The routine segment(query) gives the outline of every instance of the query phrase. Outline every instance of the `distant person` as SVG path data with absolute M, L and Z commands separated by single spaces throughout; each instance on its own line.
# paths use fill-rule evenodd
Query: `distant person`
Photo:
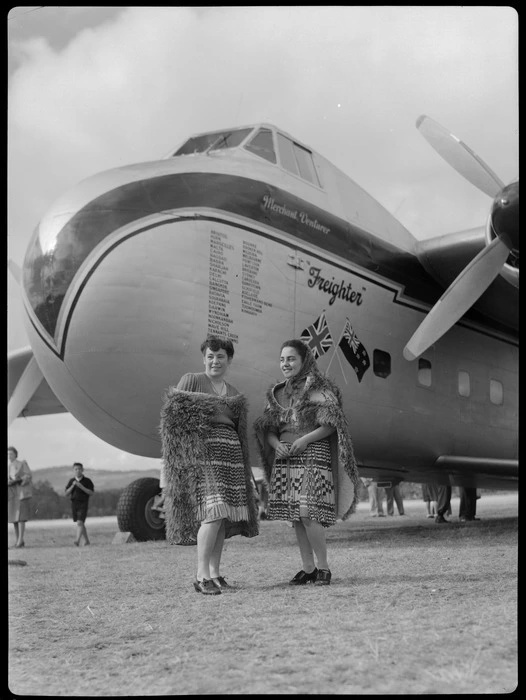
M 94 494 L 94 485 L 92 481 L 84 475 L 84 469 L 82 463 L 76 461 L 73 465 L 75 476 L 70 479 L 65 489 L 65 495 L 70 495 L 71 501 L 72 517 L 77 526 L 77 536 L 74 542 L 75 546 L 79 546 L 82 538 L 86 539 L 84 544 L 89 546 L 90 542 L 85 525 L 85 521 L 87 517 L 89 497 Z
M 459 487 L 460 496 L 459 515 L 460 522 L 479 520 L 476 516 L 476 508 L 478 496 L 476 488 L 468 487 Z
M 24 538 L 26 522 L 30 519 L 30 506 L 32 495 L 32 475 L 26 460 L 18 460 L 18 450 L 14 447 L 10 446 L 8 449 L 8 522 L 13 523 L 16 540 L 15 547 L 20 548 L 25 546 Z
M 254 424 L 261 458 L 269 485 L 267 516 L 269 520 L 292 521 L 303 567 L 288 583 L 295 586 L 310 583 L 318 586 L 330 584 L 332 576 L 327 559 L 327 546 L 325 530 L 336 523 L 337 517 L 347 518 L 354 510 L 358 495 L 358 474 L 347 422 L 343 410 L 340 390 L 331 380 L 320 372 L 310 348 L 299 339 L 292 339 L 281 344 L 279 364 L 284 379 L 268 389 L 263 414 Z M 338 489 L 341 498 L 337 500 L 336 495 Z
M 450 523 L 444 516 L 451 513 L 451 496 L 452 490 L 450 485 L 439 484 L 437 488 L 437 513 L 435 519 L 435 523 Z
M 200 346 L 205 372 L 184 374 L 176 386 L 168 388 L 161 411 L 161 433 L 163 461 L 160 482 L 163 488 L 165 509 L 166 537 L 171 544 L 197 545 L 197 570 L 193 588 L 204 595 L 217 595 L 231 587 L 220 571 L 221 558 L 225 539 L 238 535 L 250 537 L 258 536 L 258 515 L 256 499 L 256 487 L 249 461 L 247 429 L 247 402 L 245 396 L 224 378 L 234 356 L 234 347 L 231 340 L 210 335 Z
M 401 492 L 400 485 L 396 484 L 389 487 L 384 487 L 386 498 L 387 512 L 388 516 L 394 516 L 394 503 L 396 503 L 398 514 L 401 516 L 405 515 L 402 493 Z
M 438 490 L 436 485 L 432 483 L 422 483 L 422 496 L 423 500 L 426 505 L 427 518 L 435 518 L 437 514 L 437 496 Z
M 369 504 L 369 513 L 370 517 L 384 517 L 382 502 L 382 490 L 372 478 L 361 477 L 362 484 L 367 488 Z

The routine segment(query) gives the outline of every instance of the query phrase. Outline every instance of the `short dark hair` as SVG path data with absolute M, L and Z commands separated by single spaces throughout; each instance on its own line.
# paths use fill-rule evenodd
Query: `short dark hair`
M 8 451 L 12 451 L 14 452 L 16 457 L 18 456 L 18 452 L 16 448 L 12 446 L 9 446 L 8 449 Z
M 201 352 L 203 356 L 208 348 L 214 352 L 217 352 L 221 349 L 225 350 L 229 358 L 232 358 L 234 355 L 234 347 L 232 341 L 228 339 L 222 338 L 218 336 L 211 335 L 206 338 L 201 345 Z
M 73 467 L 78 466 L 82 468 L 83 470 L 83 464 L 79 462 L 74 462 L 73 465 Z
M 292 339 L 284 342 L 281 347 L 280 352 L 286 347 L 292 347 L 297 350 L 297 351 L 301 357 L 302 362 L 304 362 L 306 358 L 308 349 L 306 344 L 302 340 L 298 339 Z

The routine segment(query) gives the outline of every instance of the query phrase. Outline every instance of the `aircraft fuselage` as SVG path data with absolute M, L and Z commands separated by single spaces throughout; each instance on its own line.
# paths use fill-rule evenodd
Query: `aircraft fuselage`
M 313 152 L 320 187 L 241 150 L 184 156 L 112 170 L 84 181 L 58 201 L 42 220 L 33 237 L 24 264 L 23 279 L 26 325 L 35 356 L 51 388 L 69 411 L 88 429 L 117 448 L 147 457 L 160 457 L 159 414 L 164 390 L 187 372 L 204 371 L 199 345 L 209 333 L 231 337 L 236 353 L 227 379 L 248 396 L 251 420 L 262 411 L 266 388 L 280 378 L 279 353 L 282 341 L 299 336 L 317 321 L 326 320 L 325 337 L 318 363 L 340 386 L 361 471 L 425 482 L 438 456 L 451 454 L 511 460 L 517 459 L 517 337 L 492 321 L 471 320 L 469 314 L 416 362 L 405 361 L 402 348 L 443 290 L 426 272 L 413 251 L 416 240 L 387 211 L 330 163 Z M 352 334 L 342 335 L 347 322 Z

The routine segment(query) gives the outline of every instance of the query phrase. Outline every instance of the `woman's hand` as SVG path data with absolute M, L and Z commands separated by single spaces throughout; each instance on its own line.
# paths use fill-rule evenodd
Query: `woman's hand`
M 284 459 L 288 458 L 290 451 L 290 444 L 286 443 L 278 442 L 275 446 L 275 452 L 277 457 Z
M 295 440 L 290 447 L 289 455 L 298 455 L 303 453 L 306 449 L 309 443 L 305 435 Z

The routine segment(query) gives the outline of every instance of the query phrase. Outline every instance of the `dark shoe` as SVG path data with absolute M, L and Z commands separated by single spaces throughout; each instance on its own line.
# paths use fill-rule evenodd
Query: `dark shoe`
M 449 523 L 449 521 L 444 518 L 443 515 L 437 515 L 435 519 L 435 522 L 438 523 Z
M 331 579 L 331 574 L 330 570 L 319 569 L 316 578 L 315 585 L 330 585 Z
M 21 548 L 25 547 L 25 543 L 23 542 L 19 543 L 18 542 L 15 546 L 15 548 Z
M 74 545 L 78 547 L 79 546 L 79 542 L 78 541 L 74 541 Z
M 466 522 L 468 519 L 464 517 L 460 517 L 459 520 L 461 522 Z
M 204 579 L 201 581 L 196 580 L 193 584 L 196 592 L 200 592 L 206 595 L 214 595 L 221 594 L 221 590 L 214 584 L 212 580 L 208 579 Z
M 232 586 L 221 576 L 212 579 L 213 584 L 220 590 L 224 589 L 225 588 L 232 588 Z
M 303 585 L 309 583 L 313 583 L 316 581 L 318 570 L 316 567 L 312 572 L 307 574 L 304 570 L 299 571 L 294 577 L 294 578 L 289 581 L 289 585 Z

